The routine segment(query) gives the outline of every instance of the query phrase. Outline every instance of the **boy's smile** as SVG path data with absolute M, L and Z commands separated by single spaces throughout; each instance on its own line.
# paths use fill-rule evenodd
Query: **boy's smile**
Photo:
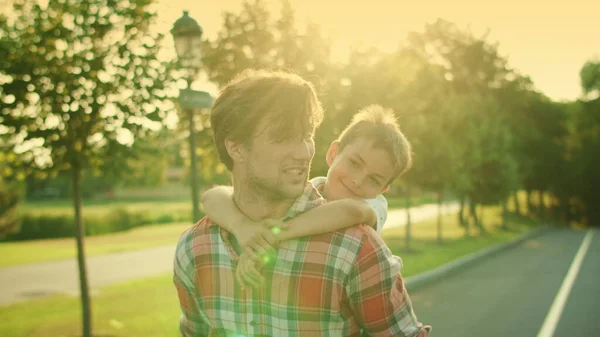
M 388 184 L 394 173 L 394 164 L 390 155 L 386 150 L 378 148 L 373 148 L 373 141 L 361 138 L 353 141 L 342 150 L 338 151 L 339 142 L 332 143 L 327 153 L 327 162 L 330 167 L 327 177 L 327 181 L 324 187 L 324 193 L 327 199 L 332 200 L 347 198 L 356 198 L 369 199 L 373 198 L 387 190 Z

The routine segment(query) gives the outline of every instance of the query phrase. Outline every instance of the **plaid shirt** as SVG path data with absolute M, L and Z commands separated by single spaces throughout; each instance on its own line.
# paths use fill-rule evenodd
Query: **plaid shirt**
M 259 288 L 246 287 L 243 291 L 234 276 L 238 255 L 232 243 L 234 236 L 205 217 L 195 225 L 182 234 L 177 246 L 174 264 L 174 280 L 182 311 L 180 330 L 183 336 L 225 336 L 229 337 L 278 336 L 360 336 L 362 328 L 369 336 L 427 336 L 427 330 L 417 320 L 399 272 L 402 266 L 401 260 L 393 255 L 373 229 L 367 226 L 356 226 L 334 232 L 282 242 L 273 263 L 267 264 L 262 271 L 265 280 Z M 318 191 L 309 184 L 302 196 L 297 199 L 286 215 L 287 219 L 325 202 Z

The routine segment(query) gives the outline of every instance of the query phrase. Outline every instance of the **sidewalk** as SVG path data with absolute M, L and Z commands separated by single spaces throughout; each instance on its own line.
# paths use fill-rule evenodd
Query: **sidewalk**
M 0 269 L 0 305 L 23 301 L 55 294 L 67 294 L 79 296 L 79 284 L 76 259 L 63 260 L 4 268 Z M 175 244 L 162 246 L 138 250 L 87 257 L 88 276 L 92 292 L 102 287 L 135 279 L 170 273 L 172 269 L 172 260 L 174 255 Z M 432 204 L 411 208 L 411 219 L 413 223 L 437 217 L 437 205 Z M 396 209 L 389 212 L 385 228 L 400 227 L 406 224 L 406 211 Z M 444 215 L 458 210 L 458 204 L 447 204 L 442 207 Z
M 438 204 L 426 204 L 420 206 L 411 208 L 410 214 L 412 223 L 420 222 L 437 217 L 438 211 Z M 384 226 L 384 230 L 387 228 L 401 227 L 406 225 L 406 221 L 407 217 L 405 209 L 395 209 L 389 211 L 386 222 Z M 442 214 L 450 214 L 457 213 L 460 207 L 459 202 L 455 202 L 449 203 L 442 204 Z

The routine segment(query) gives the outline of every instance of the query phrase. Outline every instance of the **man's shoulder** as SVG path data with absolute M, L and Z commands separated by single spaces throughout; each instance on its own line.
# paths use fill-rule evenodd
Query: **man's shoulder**
M 375 254 L 382 258 L 386 258 L 392 255 L 391 251 L 382 238 L 371 226 L 363 225 L 357 225 L 334 232 L 341 236 L 343 240 L 355 242 L 360 242 L 357 252 L 358 255 L 365 256 Z
M 192 246 L 196 244 L 200 241 L 206 241 L 211 240 L 211 235 L 214 231 L 214 227 L 219 228 L 206 216 L 205 216 L 195 224 L 188 228 L 180 235 L 177 246 L 177 250 L 186 249 L 183 247 L 188 247 L 188 250 Z

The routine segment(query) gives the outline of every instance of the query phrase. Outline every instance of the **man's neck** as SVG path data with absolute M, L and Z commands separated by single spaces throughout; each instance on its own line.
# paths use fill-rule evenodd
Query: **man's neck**
M 257 221 L 268 218 L 279 218 L 283 217 L 294 202 L 294 199 L 287 199 L 278 201 L 268 200 L 265 196 L 260 193 L 256 193 L 250 186 L 242 182 L 236 183 L 235 180 L 233 184 L 234 188 L 233 198 L 238 208 L 244 215 L 253 220 Z

